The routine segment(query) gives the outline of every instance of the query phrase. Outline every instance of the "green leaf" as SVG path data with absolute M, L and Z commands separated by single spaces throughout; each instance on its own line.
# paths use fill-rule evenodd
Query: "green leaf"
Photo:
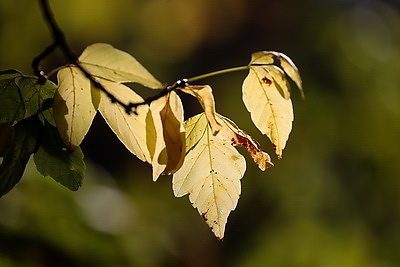
M 48 124 L 44 132 L 42 138 L 42 142 L 38 150 L 34 155 L 34 161 L 39 172 L 44 176 L 49 176 L 64 186 L 75 192 L 80 187 L 84 177 L 85 165 L 83 158 L 83 153 L 79 147 L 72 152 L 68 151 L 65 147 L 59 136 L 56 128 Z
M 52 82 L 48 80 L 43 84 L 39 84 L 37 78 L 29 77 L 17 77 L 15 81 L 23 96 L 24 101 L 25 105 L 26 116 L 30 116 L 35 114 L 43 110 L 43 104 L 53 98 L 56 90 L 57 90 L 57 86 Z
M 12 69 L 7 69 L 9 70 L 1 70 L 0 72 L 0 76 L 11 75 L 15 76 L 15 75 L 19 76 L 23 76 L 23 75 L 20 71 Z
M 7 122 L 9 123 L 0 123 L 0 157 L 3 157 L 11 146 L 14 140 L 15 134 L 15 132 L 14 127 L 13 127 L 11 122 Z
M 0 123 L 18 121 L 24 118 L 24 109 L 23 104 L 24 104 L 22 95 L 16 83 L 14 78 L 10 78 L 6 79 L 0 80 Z
M 43 85 L 37 83 L 37 78 L 31 77 L 14 77 L 0 80 L 0 122 L 11 122 L 18 121 L 42 111 L 44 102 L 49 100 L 53 97 L 57 87 L 54 83 L 47 81 Z M 50 113 L 50 108 L 43 112 L 43 113 L 48 120 L 52 122 L 52 117 Z
M 16 124 L 14 128 L 15 130 L 15 135 L 13 144 L 6 154 L 0 167 L 0 197 L 7 193 L 20 181 L 28 161 L 32 153 L 34 153 L 37 141 L 37 138 L 42 128 L 42 125 L 36 115 L 23 120 Z
M 94 76 L 108 80 L 121 83 L 126 82 L 136 82 L 150 88 L 158 89 L 162 88 L 162 84 L 156 79 L 133 57 L 127 53 L 117 49 L 108 44 L 99 43 L 88 46 L 83 52 L 79 58 L 79 60 L 83 67 Z
M 48 80 L 43 84 L 39 84 L 37 78 L 33 77 L 18 77 L 15 81 L 18 87 L 22 93 L 25 105 L 25 117 L 31 116 L 38 113 L 41 113 L 46 121 L 55 127 L 55 122 L 53 116 L 52 103 L 54 95 L 58 87 L 52 82 Z

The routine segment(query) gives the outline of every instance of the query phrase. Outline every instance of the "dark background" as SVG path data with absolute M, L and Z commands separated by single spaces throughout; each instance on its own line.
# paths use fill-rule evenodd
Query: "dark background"
M 57 20 L 78 55 L 88 44 L 106 42 L 133 55 L 161 81 L 171 83 L 180 78 L 189 77 L 220 69 L 248 64 L 252 52 L 263 50 L 280 51 L 291 57 L 298 67 L 302 76 L 306 97 L 304 101 L 293 87 L 292 94 L 295 113 L 294 127 L 282 159 L 277 160 L 266 137 L 261 135 L 253 125 L 241 99 L 241 85 L 246 73 L 234 73 L 204 80 L 213 87 L 219 113 L 229 117 L 259 141 L 271 155 L 276 167 L 260 172 L 249 159 L 246 174 L 242 181 L 242 195 L 236 210 L 230 215 L 223 242 L 218 242 L 186 197 L 173 198 L 170 177 L 161 177 L 157 183 L 152 183 L 150 166 L 139 161 L 124 148 L 101 118 L 97 118 L 83 144 L 88 170 L 83 186 L 78 192 L 71 192 L 37 173 L 33 164 L 29 165 L 22 181 L 7 195 L 0 199 L 0 266 L 375 266 L 400 266 L 400 159 L 399 155 L 400 121 L 400 1 L 324 0 L 265 0 L 154 0 L 140 1 L 71 0 L 67 1 L 50 1 Z M 51 43 L 51 38 L 36 1 L 2 0 L 0 4 L 0 69 L 14 68 L 30 75 L 30 61 Z M 55 53 L 45 61 L 44 68 L 48 71 L 67 62 L 60 53 Z M 184 98 L 188 116 L 199 112 L 199 106 L 192 98 Z

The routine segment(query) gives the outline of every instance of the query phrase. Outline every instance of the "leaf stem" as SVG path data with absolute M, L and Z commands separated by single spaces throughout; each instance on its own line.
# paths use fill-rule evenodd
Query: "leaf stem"
M 215 76 L 232 72 L 240 71 L 249 69 L 249 67 L 247 64 L 246 66 L 242 66 L 225 69 L 212 72 L 200 75 L 187 79 L 188 84 L 189 83 L 203 79 Z

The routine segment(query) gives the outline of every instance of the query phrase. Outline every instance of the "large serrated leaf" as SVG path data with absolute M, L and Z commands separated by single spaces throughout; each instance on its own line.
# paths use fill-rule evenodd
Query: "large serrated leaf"
M 34 161 L 39 172 L 44 176 L 49 176 L 64 186 L 75 192 L 80 187 L 84 177 L 85 165 L 83 158 L 83 154 L 79 147 L 72 152 L 65 149 L 64 145 L 59 136 L 56 128 L 50 125 L 46 125 L 46 130 L 43 135 L 41 144 L 38 150 L 34 155 Z
M 16 124 L 14 128 L 15 130 L 15 135 L 14 140 L 4 158 L 0 168 L 0 197 L 4 195 L 10 191 L 21 179 L 28 161 L 30 157 L 35 151 L 38 136 L 42 128 L 42 126 L 37 116 L 33 116 L 23 120 Z
M 189 198 L 192 204 L 198 211 L 218 239 L 222 239 L 224 236 L 225 226 L 230 212 L 235 209 L 240 195 L 241 189 L 240 180 L 243 176 L 246 168 L 246 164 L 244 159 L 230 143 L 213 135 L 210 127 L 203 113 L 189 119 L 186 124 L 192 129 L 186 128 L 187 132 L 187 139 L 191 140 L 190 133 L 196 134 L 195 140 L 199 140 L 194 144 L 189 141 L 189 145 L 193 145 L 187 154 L 184 162 L 182 166 L 173 176 L 173 188 L 175 196 L 178 197 L 189 194 Z M 203 132 L 200 137 L 199 132 Z
M 156 79 L 133 57 L 127 53 L 117 49 L 108 44 L 100 43 L 88 46 L 83 52 L 79 58 L 80 62 L 85 69 L 90 72 L 93 76 L 112 81 L 121 83 L 126 82 L 136 82 L 150 88 L 158 89 L 162 88 L 162 84 Z

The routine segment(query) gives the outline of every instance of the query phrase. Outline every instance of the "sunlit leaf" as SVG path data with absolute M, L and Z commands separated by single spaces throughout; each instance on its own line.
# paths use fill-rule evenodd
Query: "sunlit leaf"
M 212 89 L 209 85 L 205 85 L 203 86 L 186 86 L 186 87 L 179 89 L 182 91 L 188 94 L 190 94 L 196 97 L 200 103 L 203 109 L 212 129 L 214 135 L 217 134 L 221 127 L 219 123 L 216 119 L 216 113 L 214 95 L 213 97 Z
M 54 117 L 58 130 L 63 141 L 69 150 L 75 150 L 80 144 L 89 130 L 98 107 L 98 99 L 92 98 L 92 92 L 90 82 L 77 67 L 69 66 L 58 71 L 58 79 L 59 87 L 54 97 L 53 110 Z
M 276 57 L 281 59 L 281 54 L 274 52 L 259 52 L 253 54 L 251 63 L 249 65 L 249 74 L 245 79 L 242 86 L 243 100 L 247 109 L 251 114 L 252 120 L 256 126 L 262 133 L 267 135 L 275 147 L 275 151 L 278 157 L 282 157 L 282 152 L 285 147 L 288 138 L 292 128 L 292 122 L 294 117 L 292 103 L 289 97 L 290 93 L 288 83 L 284 81 L 283 72 L 278 67 L 271 65 Z
M 304 94 L 302 86 L 302 81 L 299 72 L 297 68 L 290 58 L 285 55 L 281 53 L 279 53 L 279 58 L 280 64 L 285 73 L 293 80 L 300 91 L 303 98 L 304 98 Z
M 136 82 L 150 88 L 162 88 L 162 84 L 149 73 L 137 60 L 127 53 L 117 49 L 108 44 L 99 43 L 88 46 L 83 52 L 79 58 L 79 60 L 84 68 L 96 77 L 117 82 Z
M 156 181 L 161 173 L 166 175 L 174 173 L 182 165 L 185 154 L 185 131 L 183 123 L 183 107 L 179 97 L 173 90 L 165 96 L 151 103 L 150 108 L 156 132 L 156 143 L 152 161 L 153 173 L 153 180 Z
M 275 67 L 281 72 L 283 72 L 287 75 L 293 80 L 300 91 L 303 98 L 304 98 L 304 93 L 302 87 L 302 81 L 298 69 L 291 59 L 287 56 L 285 54 L 273 51 L 263 51 L 257 52 L 252 54 L 252 58 L 250 64 L 251 67 L 255 67 L 258 66 L 263 67 L 267 67 L 267 69 L 271 69 L 270 67 L 275 63 L 280 64 L 279 68 Z M 280 78 L 279 77 L 273 77 L 273 79 Z M 289 91 L 289 84 L 287 88 Z M 286 89 L 283 86 L 282 89 Z
M 230 143 L 213 135 L 204 113 L 191 118 L 185 123 L 187 139 L 187 147 L 188 151 L 182 166 L 173 176 L 173 189 L 176 197 L 180 197 L 189 193 L 189 198 L 192 204 L 210 227 L 217 238 L 221 240 L 224 236 L 225 226 L 230 212 L 235 209 L 241 192 L 240 180 L 243 176 L 246 168 L 246 164 L 244 159 Z
M 42 126 L 37 116 L 33 116 L 19 122 L 15 126 L 15 136 L 11 145 L 11 146 L 7 152 L 0 167 L 0 197 L 10 191 L 20 180 L 30 157 L 35 151 L 38 136 L 42 128 Z
M 62 141 L 61 141 L 56 128 L 47 124 L 44 133 L 41 139 L 41 144 L 38 150 L 34 155 L 34 161 L 39 172 L 44 176 L 49 176 L 64 186 L 74 191 L 78 190 L 82 182 L 84 176 L 85 166 L 83 159 L 83 154 L 79 147 L 72 152 L 65 149 Z
M 120 105 L 112 102 L 102 91 L 101 93 L 99 111 L 110 127 L 127 149 L 143 161 L 151 163 L 151 157 L 147 145 L 146 117 L 148 116 L 149 109 L 148 105 L 142 105 L 137 108 L 137 115 L 127 113 L 125 109 Z M 141 97 L 128 87 L 122 84 L 108 81 L 100 79 L 100 81 L 109 92 L 126 104 L 130 102 L 136 103 L 144 101 L 142 97 Z M 96 87 L 92 89 L 99 91 Z
M 273 166 L 269 155 L 261 149 L 259 143 L 249 135 L 238 127 L 234 122 L 227 118 L 223 116 L 218 114 L 218 118 L 221 122 L 220 123 L 222 126 L 221 131 L 217 134 L 218 137 L 226 140 L 235 146 L 241 146 L 246 148 L 255 162 L 259 168 L 263 171 L 272 166 Z

